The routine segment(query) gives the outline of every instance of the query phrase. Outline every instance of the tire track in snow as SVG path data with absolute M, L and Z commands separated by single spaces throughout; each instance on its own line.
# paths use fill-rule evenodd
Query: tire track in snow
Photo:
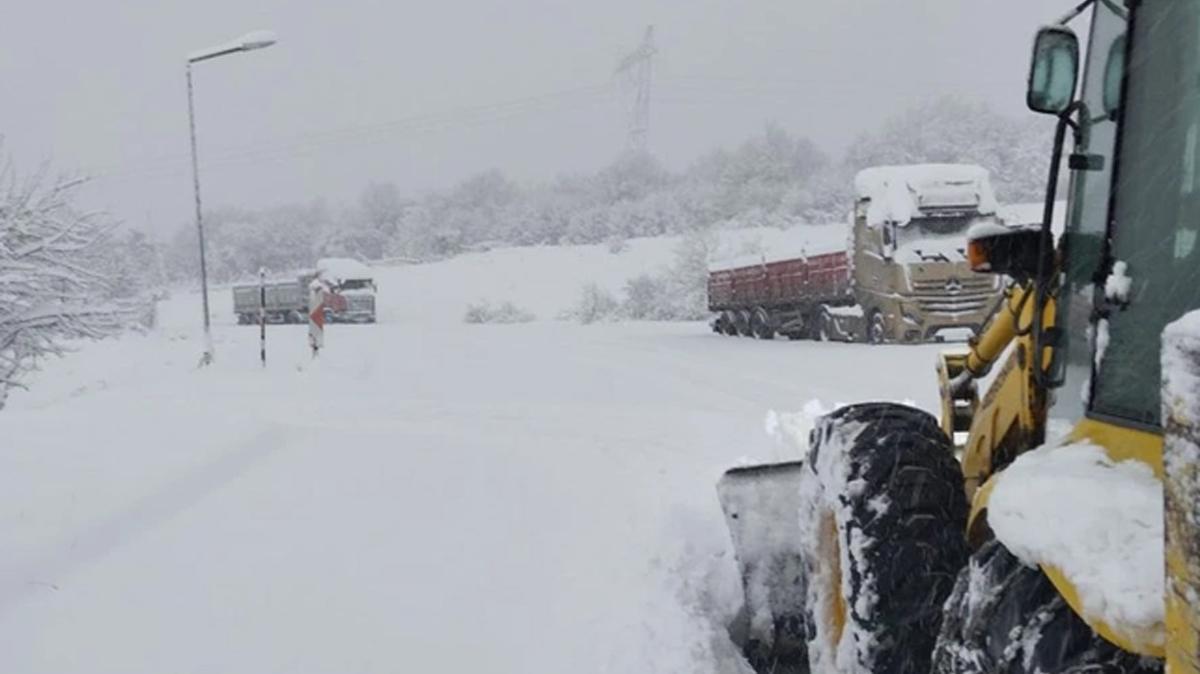
M 233 449 L 217 455 L 204 463 L 169 481 L 115 513 L 67 536 L 41 552 L 22 559 L 0 562 L 0 615 L 33 594 L 50 590 L 57 591 L 62 579 L 149 531 L 164 524 L 220 489 L 284 446 L 287 437 L 280 427 L 267 427 Z

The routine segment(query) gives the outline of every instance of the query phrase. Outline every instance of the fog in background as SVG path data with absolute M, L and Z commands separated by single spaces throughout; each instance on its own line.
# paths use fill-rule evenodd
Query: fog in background
M 350 0 L 319 2 L 212 0 L 202 2 L 53 0 L 22 5 L 19 19 L 0 22 L 0 133 L 15 161 L 26 168 L 48 161 L 55 169 L 96 175 L 84 199 L 131 224 L 162 234 L 189 220 L 192 208 L 183 56 L 256 28 L 274 29 L 281 42 L 266 50 L 230 56 L 196 65 L 197 109 L 205 206 L 261 207 L 289 201 L 353 199 L 369 181 L 394 181 L 406 195 L 441 188 L 482 169 L 497 168 L 519 181 L 546 181 L 563 172 L 592 170 L 614 159 L 625 147 L 631 94 L 612 75 L 619 58 L 636 47 L 647 24 L 655 24 L 657 41 L 649 149 L 666 167 L 679 168 L 717 146 L 737 144 L 772 121 L 834 153 L 892 112 L 936 96 L 956 93 L 1010 115 L 1021 115 L 1029 45 L 1036 26 L 1053 20 L 1064 8 L 1033 0 L 850 0 L 838 2 L 609 0 L 590 2 L 532 0 L 417 2 Z

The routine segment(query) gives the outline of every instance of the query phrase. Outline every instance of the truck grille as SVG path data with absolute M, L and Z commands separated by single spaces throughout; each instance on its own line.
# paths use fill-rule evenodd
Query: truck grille
M 370 296 L 352 296 L 348 298 L 348 309 L 352 311 L 368 311 L 374 309 L 374 297 Z
M 932 314 L 947 315 L 958 315 L 978 312 L 988 308 L 998 294 L 991 276 L 964 277 L 933 280 L 913 280 L 913 295 L 922 311 Z

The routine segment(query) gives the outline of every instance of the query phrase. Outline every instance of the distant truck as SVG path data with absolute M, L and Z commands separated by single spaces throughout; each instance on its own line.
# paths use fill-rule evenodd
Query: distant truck
M 869 168 L 857 174 L 855 182 L 856 201 L 844 242 L 803 251 L 711 266 L 707 285 L 709 309 L 717 315 L 712 324 L 714 332 L 770 339 L 778 334 L 794 339 L 825 339 L 872 342 L 917 342 L 943 338 L 948 331 L 978 333 L 1004 291 L 999 277 L 972 273 L 966 261 L 966 230 L 980 220 L 997 220 L 997 206 L 986 169 L 971 165 L 928 164 Z
M 318 277 L 329 289 L 324 310 L 326 321 L 336 323 L 376 323 L 376 286 L 371 268 L 357 260 L 342 258 L 327 258 L 318 261 L 316 269 L 302 274 L 293 280 L 275 281 L 266 284 L 266 320 L 271 323 L 304 323 L 308 321 L 309 284 Z M 233 286 L 234 311 L 239 324 L 257 324 L 262 301 L 259 283 Z

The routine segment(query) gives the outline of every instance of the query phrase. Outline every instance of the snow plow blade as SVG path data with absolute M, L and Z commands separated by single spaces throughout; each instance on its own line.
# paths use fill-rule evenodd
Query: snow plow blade
M 742 649 L 753 668 L 760 672 L 808 672 L 804 607 L 806 588 L 800 553 L 799 521 L 801 461 L 734 468 L 726 472 L 718 482 L 717 491 L 731 537 L 745 597 L 743 612 L 730 628 L 731 637 Z

